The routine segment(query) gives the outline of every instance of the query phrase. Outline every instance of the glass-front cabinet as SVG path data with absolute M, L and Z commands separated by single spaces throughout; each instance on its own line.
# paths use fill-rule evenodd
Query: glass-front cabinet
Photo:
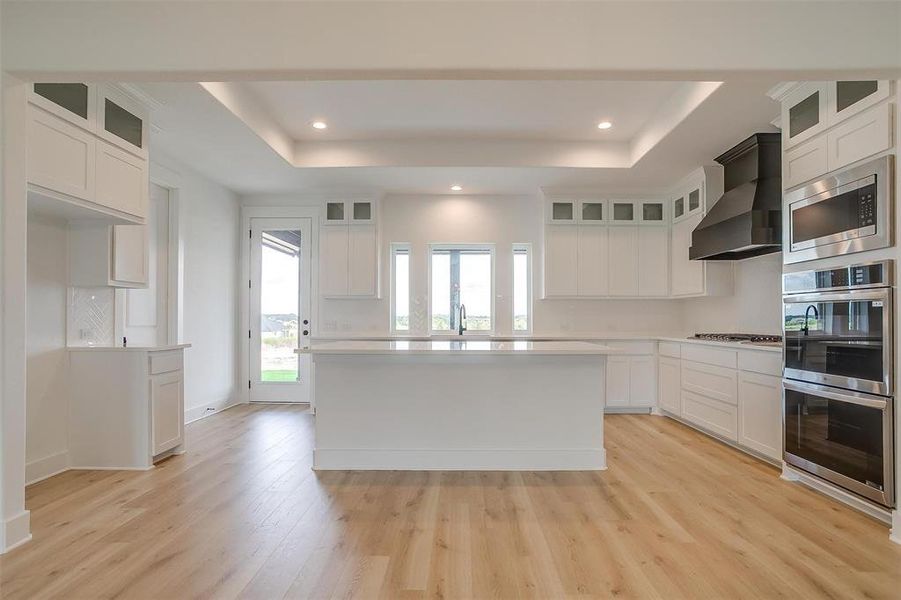
M 827 125 L 827 110 L 828 86 L 826 82 L 809 82 L 792 91 L 784 100 L 782 104 L 782 118 L 783 146 L 787 147 L 808 139 L 823 130 Z
M 614 223 L 625 224 L 638 222 L 638 217 L 637 202 L 629 200 L 610 200 L 611 212 L 611 221 Z
M 639 201 L 639 219 L 642 224 L 667 224 L 666 203 L 661 200 Z
M 572 224 L 578 222 L 578 201 L 574 199 L 564 198 L 548 198 L 546 206 L 546 219 L 548 223 L 563 224 Z
M 828 112 L 830 124 L 835 124 L 876 104 L 889 96 L 890 92 L 890 82 L 875 80 L 855 80 L 830 82 L 828 101 Z
M 74 122 L 83 127 L 88 127 L 93 117 L 92 113 L 94 98 L 93 89 L 84 83 L 35 83 L 32 88 L 33 92 L 32 101 L 47 110 L 61 117 Z
M 147 157 L 148 127 L 148 115 L 146 110 L 111 86 L 100 86 L 98 90 L 97 115 L 98 133 L 108 141 L 128 151 L 139 155 L 143 157 Z
M 605 202 L 598 200 L 584 200 L 580 202 L 580 215 L 582 223 L 591 224 L 598 224 L 605 223 L 608 217 Z
M 324 219 L 324 223 L 329 225 L 348 224 L 368 224 L 376 222 L 377 208 L 375 200 L 366 199 L 364 200 L 328 200 L 325 202 Z

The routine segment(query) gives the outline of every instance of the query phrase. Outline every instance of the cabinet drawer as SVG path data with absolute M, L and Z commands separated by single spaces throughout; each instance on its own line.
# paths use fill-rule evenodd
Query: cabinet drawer
M 737 405 L 737 370 L 729 369 L 712 365 L 690 362 L 683 360 L 681 372 L 682 386 L 683 391 L 687 391 L 733 405 Z
M 827 164 L 830 171 L 840 168 L 888 149 L 892 146 L 891 103 L 886 103 L 866 111 L 849 119 L 827 134 Z
M 827 141 L 823 136 L 785 151 L 784 153 L 783 186 L 787 189 L 821 176 L 829 170 L 827 158 Z
M 183 370 L 183 353 L 180 351 L 165 351 L 150 354 L 150 374 L 153 375 L 163 373 Z
M 769 352 L 740 351 L 738 357 L 738 363 L 740 371 L 747 371 L 780 377 L 782 374 L 783 358 L 781 353 Z
M 696 425 L 731 441 L 737 441 L 738 419 L 737 415 L 738 407 L 732 404 L 726 403 L 682 389 L 682 418 Z
M 733 369 L 737 369 L 737 351 L 694 344 L 682 344 L 681 351 L 681 358 L 691 361 L 719 366 Z
M 661 356 L 666 356 L 674 358 L 681 358 L 681 344 L 674 342 L 659 342 L 658 347 L 658 351 Z

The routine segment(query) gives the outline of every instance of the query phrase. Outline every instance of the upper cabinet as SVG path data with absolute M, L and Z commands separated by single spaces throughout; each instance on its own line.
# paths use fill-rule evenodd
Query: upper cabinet
M 80 83 L 35 83 L 29 96 L 27 132 L 27 173 L 30 198 L 54 209 L 70 219 L 108 219 L 113 222 L 143 224 L 146 218 L 149 189 L 149 167 L 146 147 L 147 113 L 137 102 L 112 86 L 98 86 Z
M 828 173 L 888 150 L 893 146 L 894 90 L 893 82 L 876 80 L 790 83 L 781 85 L 770 92 L 771 97 L 782 102 L 783 188 L 789 189 L 818 178 Z
M 326 298 L 347 298 L 362 299 L 379 297 L 379 272 L 378 201 L 370 198 L 338 200 L 325 200 L 320 232 L 319 294 Z

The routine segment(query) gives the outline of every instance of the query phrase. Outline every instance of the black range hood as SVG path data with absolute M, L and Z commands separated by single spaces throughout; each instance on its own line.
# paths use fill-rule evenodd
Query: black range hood
M 689 255 L 690 260 L 739 260 L 781 251 L 781 214 L 782 196 L 781 173 L 781 133 L 756 133 L 714 160 L 724 166 L 724 195 L 712 206 L 693 232 Z

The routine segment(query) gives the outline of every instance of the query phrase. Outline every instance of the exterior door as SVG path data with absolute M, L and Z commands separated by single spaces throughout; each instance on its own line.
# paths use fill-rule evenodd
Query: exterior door
M 310 338 L 311 300 L 311 242 L 312 220 L 308 218 L 255 218 L 250 221 L 251 266 L 250 297 L 250 388 L 249 397 L 251 402 L 288 402 L 309 403 L 311 388 L 310 355 L 295 353 L 296 348 L 308 347 Z

